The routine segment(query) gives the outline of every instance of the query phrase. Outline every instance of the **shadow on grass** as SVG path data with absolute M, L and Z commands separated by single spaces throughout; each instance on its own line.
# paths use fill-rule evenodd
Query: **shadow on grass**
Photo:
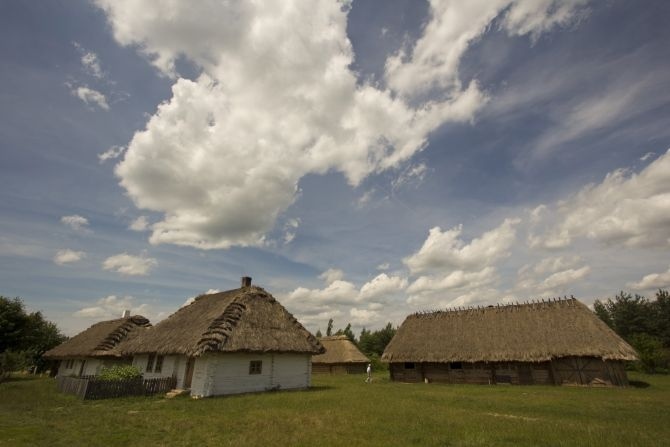
M 44 379 L 47 377 L 36 375 L 15 375 L 13 374 L 8 377 L 1 380 L 0 379 L 0 384 L 2 383 L 15 382 L 34 381 L 35 380 Z
M 306 390 L 302 390 L 304 391 L 311 392 L 316 392 L 332 390 L 336 389 L 338 388 L 333 386 L 327 385 L 312 385 L 311 387 Z
M 629 385 L 632 387 L 637 388 L 646 388 L 650 387 L 650 384 L 646 382 L 642 381 L 629 381 Z

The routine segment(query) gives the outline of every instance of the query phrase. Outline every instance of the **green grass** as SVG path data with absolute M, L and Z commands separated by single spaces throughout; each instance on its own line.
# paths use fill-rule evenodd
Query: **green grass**
M 196 400 L 188 398 L 165 399 L 161 397 L 84 401 L 57 393 L 53 379 L 19 378 L 0 384 L 0 446 L 42 445 L 49 446 L 99 445 L 104 446 L 153 446 L 168 445 L 227 446 L 265 445 L 274 447 L 286 445 L 327 446 L 437 445 L 442 446 L 545 446 L 579 445 L 594 446 L 668 445 L 670 438 L 670 377 L 632 374 L 630 379 L 650 384 L 644 388 L 606 388 L 491 386 L 401 384 L 378 378 L 370 385 L 363 383 L 364 376 L 315 377 L 310 391 L 278 392 Z

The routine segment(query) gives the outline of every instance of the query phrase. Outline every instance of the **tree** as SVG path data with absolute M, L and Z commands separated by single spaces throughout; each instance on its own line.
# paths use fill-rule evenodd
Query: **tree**
M 329 319 L 326 332 L 326 336 L 331 336 L 332 334 L 333 322 L 333 318 Z
M 317 329 L 316 332 L 316 338 L 320 338 L 324 336 L 322 335 L 321 334 L 321 329 Z
M 653 323 L 654 317 L 652 308 L 649 302 L 645 297 L 638 295 L 633 296 L 629 293 L 621 292 L 612 299 L 608 299 L 604 304 L 597 301 L 598 305 L 594 303 L 594 308 L 599 317 L 607 324 L 614 329 L 616 333 L 629 342 L 634 334 L 649 334 L 653 333 Z
M 44 319 L 40 311 L 27 314 L 23 302 L 18 298 L 11 299 L 0 296 L 0 354 L 4 354 L 4 369 L 11 368 L 15 370 L 27 366 L 36 366 L 38 370 L 43 370 L 46 364 L 41 358 L 43 353 L 63 342 L 66 338 L 54 323 Z
M 337 335 L 343 335 L 347 336 L 348 339 L 356 345 L 356 341 L 355 336 L 351 328 L 351 324 L 349 323 L 348 323 L 344 330 L 340 329 L 334 334 Z

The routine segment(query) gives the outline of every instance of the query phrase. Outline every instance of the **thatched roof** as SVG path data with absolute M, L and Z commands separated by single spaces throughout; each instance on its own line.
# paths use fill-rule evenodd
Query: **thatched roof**
M 355 344 L 350 341 L 346 335 L 323 337 L 319 340 L 326 350 L 326 352 L 312 357 L 312 363 L 334 364 L 351 363 L 368 363 L 369 359 L 357 348 Z
M 538 362 L 566 356 L 591 356 L 609 360 L 636 360 L 637 356 L 633 348 L 623 340 L 582 303 L 573 298 L 562 300 L 516 305 L 510 305 L 409 315 L 383 353 L 382 360 L 390 362 L 465 362 L 488 361 L 517 361 Z
M 150 326 L 149 320 L 142 316 L 137 315 L 126 318 L 122 318 L 96 323 L 89 328 L 78 334 L 56 347 L 44 353 L 44 358 L 59 359 L 78 357 L 118 357 L 122 355 L 117 349 L 120 343 L 130 338 L 145 328 Z
M 129 354 L 154 353 L 163 354 L 182 354 L 190 356 L 198 356 L 210 351 L 219 352 L 275 352 L 319 354 L 325 349 L 314 336 L 310 333 L 278 302 L 261 287 L 251 286 L 224 292 L 199 296 L 190 304 L 181 308 L 163 321 L 124 344 L 121 350 Z

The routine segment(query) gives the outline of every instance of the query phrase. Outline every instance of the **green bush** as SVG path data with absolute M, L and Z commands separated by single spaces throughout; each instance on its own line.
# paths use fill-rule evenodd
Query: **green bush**
M 636 368 L 641 371 L 648 373 L 667 373 L 668 369 L 668 360 L 667 353 L 663 348 L 662 342 L 658 338 L 645 334 L 635 334 L 631 339 L 631 343 L 638 353 L 640 360 L 636 364 Z
M 18 371 L 26 367 L 27 363 L 27 354 L 24 352 L 14 352 L 9 350 L 4 352 L 0 353 L 0 383 L 10 376 L 8 375 L 12 372 Z
M 103 368 L 99 374 L 97 379 L 108 381 L 117 381 L 124 380 L 141 378 L 142 376 L 141 372 L 135 366 L 129 365 L 125 365 L 121 366 L 113 366 L 109 368 Z

